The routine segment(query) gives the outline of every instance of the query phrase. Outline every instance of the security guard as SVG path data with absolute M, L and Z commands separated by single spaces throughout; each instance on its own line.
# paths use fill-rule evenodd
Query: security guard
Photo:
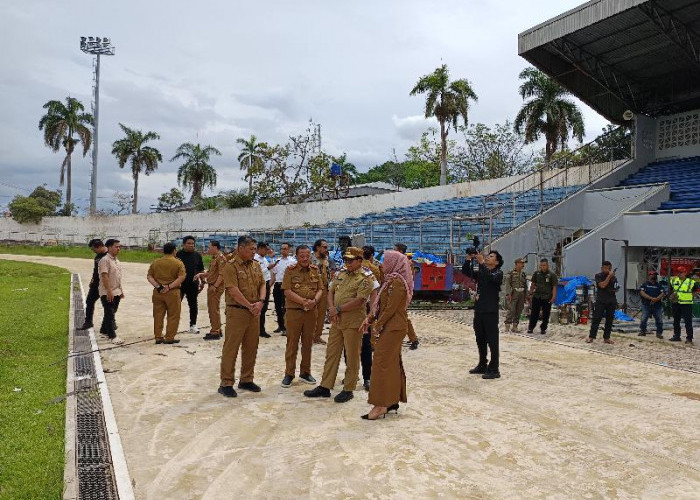
M 505 321 L 505 327 L 506 331 L 510 330 L 517 333 L 519 320 L 524 307 L 525 299 L 525 292 L 527 284 L 527 279 L 526 274 L 523 269 L 525 264 L 523 259 L 517 258 L 515 261 L 515 268 L 505 275 L 505 287 L 508 309 Z
M 539 319 L 540 311 L 542 311 L 542 320 L 540 326 L 540 333 L 544 335 L 547 329 L 552 305 L 556 299 L 558 279 L 556 274 L 549 270 L 548 260 L 545 258 L 541 258 L 539 270 L 532 275 L 531 286 L 529 297 L 531 300 L 531 309 L 527 333 L 531 335 Z
M 217 340 L 221 338 L 222 334 L 221 327 L 220 300 L 224 291 L 223 282 L 223 268 L 226 263 L 226 259 L 224 255 L 221 251 L 220 241 L 212 240 L 209 243 L 208 253 L 211 257 L 209 270 L 196 275 L 194 280 L 205 279 L 207 284 L 207 308 L 210 321 L 210 332 L 203 336 L 204 340 Z
M 318 267 L 310 263 L 311 257 L 311 249 L 306 245 L 298 245 L 296 249 L 296 263 L 287 267 L 281 287 L 284 293 L 286 304 L 285 324 L 287 331 L 286 349 L 285 356 L 286 366 L 285 375 L 282 382 L 282 387 L 289 387 L 294 379 L 297 355 L 300 338 L 302 352 L 299 379 L 308 384 L 315 384 L 316 380 L 311 376 L 311 357 L 318 305 L 323 295 L 322 285 Z
M 353 391 L 357 383 L 359 369 L 362 334 L 358 331 L 365 318 L 365 304 L 373 289 L 373 278 L 365 275 L 362 269 L 363 251 L 356 247 L 348 247 L 343 257 L 346 268 L 339 273 L 331 284 L 328 297 L 328 304 L 332 326 L 329 335 L 323 377 L 320 385 L 313 389 L 303 392 L 306 397 L 330 397 L 330 390 L 334 387 L 341 356 L 344 346 L 346 353 L 346 368 L 343 390 L 333 399 L 340 404 L 353 399 Z
M 180 319 L 181 307 L 180 286 L 186 276 L 184 263 L 175 257 L 176 246 L 171 243 L 166 243 L 163 248 L 163 257 L 156 260 L 150 265 L 147 275 L 147 279 L 154 288 L 152 296 L 153 310 L 155 344 L 175 344 L 181 341 L 175 337 Z M 163 339 L 163 323 L 167 312 L 166 335 Z
M 313 246 L 313 252 L 311 258 L 311 263 L 317 266 L 321 277 L 322 292 L 322 296 L 317 307 L 317 314 L 313 344 L 327 344 L 322 338 L 322 334 L 326 316 L 328 288 L 332 278 L 332 275 L 335 270 L 335 263 L 329 258 L 328 251 L 328 245 L 327 241 L 323 239 L 318 239 Z
M 678 269 L 678 276 L 672 277 L 670 281 L 674 332 L 671 341 L 681 341 L 681 334 L 680 323 L 682 318 L 684 322 L 686 335 L 686 344 L 693 344 L 692 308 L 693 304 L 693 295 L 698 289 L 698 284 L 691 278 L 687 277 L 688 270 L 683 266 Z
M 223 271 L 226 302 L 226 328 L 221 361 L 219 393 L 227 397 L 236 397 L 237 394 L 233 387 L 235 380 L 235 365 L 240 347 L 242 356 L 240 381 L 237 388 L 260 393 L 260 387 L 253 382 L 259 338 L 260 317 L 266 294 L 266 286 L 260 266 L 253 258 L 256 252 L 256 241 L 250 237 L 244 236 L 239 238 L 238 251 L 233 260 L 225 265 Z

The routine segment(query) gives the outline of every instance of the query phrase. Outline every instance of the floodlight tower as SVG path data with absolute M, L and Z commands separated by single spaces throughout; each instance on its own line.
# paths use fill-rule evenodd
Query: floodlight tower
M 90 200 L 90 214 L 94 215 L 96 211 L 97 187 L 98 144 L 99 95 L 100 63 L 100 55 L 115 55 L 115 48 L 110 39 L 97 37 L 80 37 L 80 50 L 86 53 L 96 55 L 94 66 L 93 97 L 93 110 L 94 123 L 92 155 L 91 187 Z

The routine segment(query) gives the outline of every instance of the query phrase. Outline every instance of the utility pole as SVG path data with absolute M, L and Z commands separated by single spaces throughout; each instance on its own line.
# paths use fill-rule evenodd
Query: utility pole
M 93 104 L 92 102 L 94 123 L 93 127 L 92 150 L 91 188 L 90 197 L 90 207 L 89 211 L 90 215 L 96 214 L 98 151 L 99 95 L 100 67 L 100 55 L 114 55 L 115 48 L 110 39 L 97 37 L 81 37 L 80 48 L 83 52 L 95 55 L 96 59 L 94 66 L 93 97 Z

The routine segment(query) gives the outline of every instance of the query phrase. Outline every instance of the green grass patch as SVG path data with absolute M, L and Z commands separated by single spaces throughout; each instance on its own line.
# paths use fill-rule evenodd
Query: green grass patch
M 50 400 L 66 393 L 66 364 L 48 365 L 67 354 L 70 275 L 67 270 L 45 265 L 0 260 L 0 499 L 56 499 L 62 497 L 64 461 L 65 403 L 50 404 Z
M 0 253 L 20 255 L 32 255 L 56 257 L 83 258 L 94 259 L 94 253 L 86 246 L 66 246 L 62 245 L 54 246 L 9 245 L 0 245 Z M 122 248 L 118 258 L 124 262 L 150 263 L 163 254 L 141 249 L 132 249 Z M 210 259 L 208 255 L 203 255 L 203 260 L 207 268 Z

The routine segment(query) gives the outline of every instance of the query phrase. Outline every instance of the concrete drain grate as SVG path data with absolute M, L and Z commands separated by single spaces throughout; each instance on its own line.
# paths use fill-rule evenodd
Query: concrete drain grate
M 78 472 L 79 480 L 79 498 L 89 500 L 118 500 L 118 495 L 116 490 L 114 478 L 112 470 L 110 466 L 79 466 Z
M 95 375 L 94 363 L 92 358 L 92 354 L 87 354 L 89 355 L 77 356 L 74 359 L 74 369 L 76 377 L 91 376 Z

